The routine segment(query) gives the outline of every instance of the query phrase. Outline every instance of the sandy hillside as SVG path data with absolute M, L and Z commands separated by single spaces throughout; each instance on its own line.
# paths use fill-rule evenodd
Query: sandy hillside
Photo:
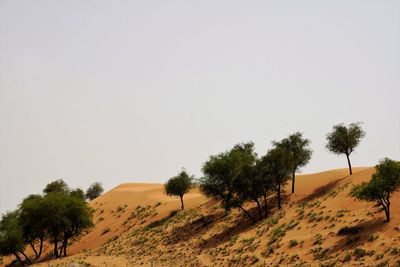
M 91 206 L 95 209 L 94 221 L 96 225 L 92 231 L 75 242 L 69 249 L 69 253 L 74 255 L 64 259 L 50 261 L 51 266 L 65 266 L 70 263 L 87 266 L 151 266 L 153 261 L 153 266 L 246 266 L 283 265 L 300 266 L 311 263 L 315 266 L 382 266 L 390 262 L 390 267 L 400 263 L 400 194 L 395 194 L 392 199 L 392 216 L 390 224 L 384 223 L 384 214 L 375 208 L 373 203 L 359 202 L 348 196 L 352 183 L 358 183 L 369 180 L 375 168 L 355 168 L 353 176 L 349 177 L 347 168 L 312 174 L 298 175 L 296 181 L 296 194 L 286 196 L 283 210 L 272 209 L 268 217 L 252 225 L 238 210 L 227 214 L 219 207 L 219 203 L 205 198 L 195 189 L 185 196 L 185 211 L 172 212 L 180 208 L 179 199 L 165 196 L 163 192 L 163 186 L 159 184 L 124 184 L 117 187 L 91 202 Z M 350 233 L 339 235 L 339 230 L 346 226 L 353 227 Z M 270 198 L 271 207 L 275 199 Z M 46 262 L 37 266 L 48 266 Z

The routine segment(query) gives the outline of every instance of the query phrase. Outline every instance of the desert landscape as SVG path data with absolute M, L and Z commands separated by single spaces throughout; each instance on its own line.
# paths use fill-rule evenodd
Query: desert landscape
M 69 250 L 70 256 L 64 258 L 36 264 L 34 266 L 200 266 L 281 266 L 381 266 L 395 266 L 399 264 L 400 254 L 400 196 L 397 192 L 393 197 L 393 213 L 390 223 L 385 223 L 384 214 L 371 204 L 358 201 L 348 195 L 352 185 L 370 180 L 371 176 L 376 170 L 372 167 L 355 168 L 352 176 L 348 176 L 348 169 L 331 170 L 319 173 L 298 175 L 296 194 L 289 194 L 285 197 L 283 210 L 272 210 L 268 218 L 253 224 L 239 212 L 225 213 L 218 203 L 201 195 L 197 189 L 193 189 L 185 196 L 186 210 L 179 211 L 179 199 L 166 196 L 162 184 L 122 184 L 90 202 L 90 206 L 95 210 L 94 217 L 95 227 L 87 234 L 73 241 Z
M 0 267 L 215 267 L 286 267 L 400 267 L 400 0 L 288 0 L 167 0 L 83 0 L 0 0 Z

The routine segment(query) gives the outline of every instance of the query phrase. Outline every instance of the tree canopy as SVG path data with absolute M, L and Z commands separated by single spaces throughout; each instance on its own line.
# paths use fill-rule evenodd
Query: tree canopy
M 349 156 L 355 149 L 359 144 L 361 140 L 365 135 L 365 133 L 361 127 L 361 123 L 352 123 L 348 126 L 342 123 L 334 126 L 332 131 L 326 135 L 327 141 L 326 148 L 330 151 L 336 154 L 345 154 L 347 158 L 349 169 L 350 175 L 352 175 L 352 169 L 350 160 Z
M 179 196 L 181 201 L 181 208 L 183 211 L 184 207 L 183 196 L 191 189 L 193 181 L 193 177 L 189 176 L 187 172 L 183 170 L 176 176 L 171 178 L 166 182 L 164 186 L 166 194 L 172 196 Z
M 92 200 L 98 197 L 102 194 L 104 190 L 102 184 L 98 182 L 96 182 L 89 186 L 89 187 L 86 192 L 85 197 L 90 200 Z
M 377 202 L 375 203 L 382 207 L 385 212 L 387 222 L 391 221 L 390 220 L 390 204 L 391 206 L 390 198 L 392 193 L 400 189 L 400 165 L 399 163 L 385 157 L 376 167 L 376 173 L 372 175 L 371 180 L 367 183 L 363 183 L 354 187 L 351 192 L 351 195 L 361 200 Z
M 21 264 L 31 263 L 41 257 L 43 249 L 43 242 L 46 240 L 54 246 L 53 251 L 54 257 L 66 256 L 70 238 L 78 236 L 88 229 L 93 225 L 92 218 L 93 209 L 89 207 L 83 196 L 83 191 L 78 189 L 71 190 L 65 182 L 61 180 L 57 180 L 48 184 L 43 191 L 45 195 L 30 195 L 23 200 L 16 211 L 4 215 L 0 222 L 0 255 L 8 255 L 13 254 Z M 28 245 L 35 254 L 34 259 L 30 259 L 24 252 Z
M 312 155 L 312 151 L 309 147 L 312 142 L 308 139 L 303 138 L 302 133 L 297 132 L 285 138 L 278 142 L 273 142 L 275 146 L 286 151 L 289 155 L 290 159 L 290 170 L 292 177 L 292 193 L 294 193 L 295 183 L 295 176 L 296 172 L 298 172 L 300 168 L 308 164 L 310 160 Z

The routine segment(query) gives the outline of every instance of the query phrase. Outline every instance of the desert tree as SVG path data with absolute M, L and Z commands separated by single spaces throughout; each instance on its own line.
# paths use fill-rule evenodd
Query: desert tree
M 80 188 L 75 188 L 77 189 L 73 189 L 70 191 L 70 195 L 73 196 L 77 197 L 84 200 L 86 199 L 86 195 L 84 191 Z
M 390 203 L 391 194 L 396 191 L 400 189 L 400 164 L 392 160 L 385 158 L 376 166 L 376 173 L 372 175 L 371 180 L 367 183 L 363 183 L 354 187 L 351 192 L 351 195 L 361 200 L 376 202 L 378 206 L 382 207 L 385 213 L 387 222 L 391 221 L 390 220 L 390 209 L 391 201 Z
M 24 252 L 25 246 L 23 235 L 23 230 L 20 224 L 19 215 L 18 210 L 13 212 L 9 212 L 2 216 L 0 223 L 0 255 L 6 256 L 10 255 L 14 255 L 19 263 L 22 265 L 32 263 L 28 257 Z M 25 259 L 23 260 L 19 254 L 23 255 Z
M 43 189 L 43 193 L 45 194 L 54 193 L 69 193 L 70 191 L 69 187 L 68 186 L 64 180 L 60 179 L 58 179 L 46 185 L 47 186 Z
M 104 191 L 102 184 L 98 182 L 96 182 L 89 186 L 89 187 L 86 192 L 85 197 L 90 200 L 92 200 L 100 196 Z
M 84 198 L 79 195 L 74 195 L 70 194 L 72 195 L 67 196 L 63 211 L 64 223 L 62 230 L 62 240 L 60 249 L 60 253 L 63 256 L 67 256 L 67 251 L 68 243 L 71 238 L 79 236 L 93 226 L 93 220 L 92 222 L 93 214 L 93 209 L 88 206 Z
M 23 230 L 23 236 L 26 243 L 30 245 L 31 248 L 35 255 L 35 260 L 41 257 L 43 249 L 43 243 L 45 239 L 46 235 L 46 225 L 45 223 L 47 214 L 42 205 L 43 201 L 43 197 L 40 195 L 30 195 L 22 201 L 19 207 L 19 214 L 20 224 Z M 38 244 L 38 248 L 35 247 L 35 244 Z
M 308 164 L 311 158 L 312 151 L 309 147 L 311 142 L 309 139 L 303 138 L 302 133 L 297 132 L 285 138 L 278 142 L 273 142 L 275 146 L 285 150 L 290 156 L 290 168 L 292 179 L 292 194 L 294 193 L 295 185 L 295 176 L 296 172 L 298 172 L 300 168 Z
M 247 179 L 249 174 L 252 173 L 251 168 L 253 168 L 255 164 L 256 158 L 254 151 L 254 144 L 250 142 L 235 145 L 232 149 L 219 154 L 210 156 L 208 160 L 203 165 L 202 169 L 204 176 L 200 180 L 200 190 L 207 196 L 220 201 L 223 208 L 227 211 L 233 208 L 239 208 L 255 223 L 255 218 L 242 206 L 250 197 L 249 193 L 252 191 L 245 192 L 251 185 Z
M 266 189 L 270 188 L 277 193 L 277 203 L 278 209 L 281 209 L 281 205 L 282 195 L 284 187 L 287 183 L 290 178 L 291 168 L 291 156 L 286 150 L 279 147 L 275 147 L 269 150 L 266 155 L 261 158 L 258 164 L 259 171 L 261 176 L 265 183 Z
M 361 127 L 361 123 L 351 123 L 348 127 L 342 123 L 334 126 L 332 131 L 326 135 L 327 141 L 326 148 L 330 151 L 336 154 L 345 154 L 347 158 L 349 169 L 350 175 L 352 175 L 352 169 L 350 159 L 350 155 L 355 149 L 359 144 L 361 140 L 365 135 L 365 133 Z
M 184 207 L 184 203 L 183 200 L 184 194 L 186 194 L 192 187 L 192 185 L 193 177 L 191 176 L 183 169 L 178 175 L 171 178 L 164 184 L 165 193 L 170 196 L 176 196 L 180 197 L 181 204 L 181 208 L 183 211 Z

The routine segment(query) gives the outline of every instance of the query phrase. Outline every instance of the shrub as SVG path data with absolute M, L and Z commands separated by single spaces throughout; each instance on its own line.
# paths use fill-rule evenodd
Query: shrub
M 347 251 L 343 258 L 342 262 L 346 262 L 350 261 L 351 257 L 350 253 Z
M 296 240 L 290 240 L 289 243 L 289 247 L 293 247 L 298 245 L 298 241 Z
M 314 238 L 313 246 L 314 245 L 321 245 L 322 243 L 322 235 L 320 234 L 316 234 Z
M 108 227 L 107 227 L 103 229 L 101 235 L 103 235 L 109 232 L 110 232 L 111 229 Z
M 365 250 L 361 248 L 355 248 L 354 251 L 354 255 L 356 259 L 359 259 L 367 255 L 367 254 L 366 250 Z

